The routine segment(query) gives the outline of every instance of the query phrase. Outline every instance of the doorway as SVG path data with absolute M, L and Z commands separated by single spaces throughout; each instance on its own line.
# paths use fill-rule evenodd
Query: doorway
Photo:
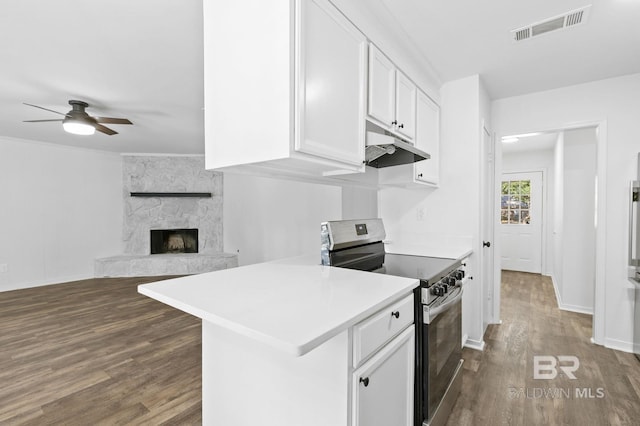
M 509 257 L 509 241 L 505 245 L 502 241 L 504 212 L 515 220 L 526 221 L 521 210 L 527 210 L 521 199 L 506 199 L 515 209 L 520 209 L 517 215 L 509 212 L 509 206 L 502 208 L 503 182 L 520 181 L 516 172 L 543 172 L 543 201 L 540 273 L 552 277 L 557 299 L 562 310 L 593 314 L 593 342 L 602 344 L 604 317 L 604 270 L 597 265 L 604 265 L 604 252 L 596 241 L 604 241 L 604 228 L 597 226 L 606 213 L 606 187 L 604 178 L 606 169 L 606 121 L 515 136 L 524 141 L 546 137 L 547 141 L 536 145 L 537 150 L 521 149 L 519 167 L 513 168 L 513 161 L 505 160 L 510 149 L 507 144 L 502 143 L 506 136 L 496 135 L 496 170 L 494 223 L 498 224 L 493 235 L 496 245 L 494 268 L 494 312 L 498 312 L 493 322 L 500 322 L 499 309 L 502 257 Z M 504 173 L 512 173 L 509 179 L 501 179 Z M 511 195 L 508 187 L 505 195 Z M 523 185 L 519 182 L 514 187 Z
M 503 173 L 500 187 L 501 193 L 500 217 L 501 248 L 501 269 L 541 274 L 542 270 L 542 260 L 543 192 L 543 171 L 534 171 L 536 172 Z

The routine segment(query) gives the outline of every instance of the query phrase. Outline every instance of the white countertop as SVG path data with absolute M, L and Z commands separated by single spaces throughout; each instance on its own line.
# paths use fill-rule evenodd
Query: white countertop
M 312 350 L 321 344 L 401 297 L 410 293 L 418 284 L 418 280 L 319 265 L 319 256 L 300 256 L 300 257 L 253 265 L 145 284 L 138 287 L 140 293 L 200 318 L 245 336 L 262 342 L 296 356 L 300 356 Z

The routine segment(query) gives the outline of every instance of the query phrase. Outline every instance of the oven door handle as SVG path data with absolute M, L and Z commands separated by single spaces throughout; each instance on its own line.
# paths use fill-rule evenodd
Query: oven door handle
M 449 309 L 454 305 L 459 302 L 462 298 L 463 292 L 463 286 L 457 287 L 459 290 L 455 296 L 450 296 L 445 302 L 433 308 L 427 306 L 423 306 L 423 318 L 425 324 L 429 324 L 434 321 L 437 316 L 442 313 Z
M 640 214 L 639 210 L 640 200 L 640 181 L 633 181 L 631 184 L 630 203 L 629 220 L 630 218 L 629 229 L 629 266 L 636 267 L 640 267 Z

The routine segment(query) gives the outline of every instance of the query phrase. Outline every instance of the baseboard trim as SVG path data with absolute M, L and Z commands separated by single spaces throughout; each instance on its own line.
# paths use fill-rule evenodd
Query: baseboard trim
M 38 280 L 20 283 L 12 283 L 5 285 L 0 286 L 0 292 L 7 291 L 19 290 L 24 289 L 44 286 L 63 283 L 82 280 L 95 278 L 94 274 L 84 274 L 82 275 L 66 276 L 41 280 Z
M 559 309 L 566 311 L 577 313 L 585 314 L 589 315 L 593 315 L 593 308 L 584 307 L 575 305 L 571 305 L 563 304 L 559 306 Z
M 584 314 L 593 315 L 593 308 L 576 305 L 567 304 L 563 303 L 559 292 L 557 283 L 553 275 L 550 275 L 552 282 L 556 298 L 556 301 L 559 309 L 565 311 Z
M 562 304 L 560 295 L 557 283 L 553 275 L 550 275 L 551 280 L 553 285 L 555 295 L 557 304 L 560 309 L 563 309 L 559 307 L 562 305 Z
M 484 351 L 485 344 L 484 340 L 476 340 L 468 338 L 467 338 L 465 342 L 464 347 L 480 351 Z
M 634 343 L 610 338 L 606 338 L 604 346 L 610 349 L 618 350 L 623 352 L 632 353 L 640 353 L 640 345 L 634 345 Z M 638 352 L 634 352 L 634 346 L 637 351 Z

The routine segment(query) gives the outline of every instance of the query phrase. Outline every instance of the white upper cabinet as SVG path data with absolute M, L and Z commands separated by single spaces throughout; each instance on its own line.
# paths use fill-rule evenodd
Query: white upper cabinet
M 373 44 L 369 44 L 369 64 L 368 105 L 368 115 L 386 126 L 391 127 L 395 119 L 396 108 L 395 105 L 395 67 L 391 61 L 379 50 Z
M 407 77 L 397 69 L 396 74 L 396 131 L 409 139 L 415 139 L 416 105 L 416 96 L 417 88 Z
M 364 76 L 366 52 L 366 39 L 340 12 L 324 0 L 309 0 L 301 2 L 299 31 L 300 47 L 298 52 L 299 74 L 298 106 L 299 116 L 295 145 L 297 151 L 361 167 L 364 157 L 364 97 Z
M 399 70 L 395 66 L 381 51 L 372 44 L 369 44 L 369 59 L 368 106 L 367 110 L 370 121 L 391 132 L 399 135 L 404 139 L 411 141 L 415 138 L 416 88 L 413 82 Z
M 434 101 L 421 90 L 417 90 L 415 137 L 413 145 L 431 155 L 430 159 L 424 160 L 411 164 L 380 169 L 378 177 L 380 186 L 421 187 L 437 187 L 439 183 L 440 145 L 439 125 L 440 119 L 440 108 Z
M 440 107 L 434 102 L 422 91 L 418 91 L 417 98 L 417 119 L 416 138 L 415 142 L 417 147 L 425 151 L 431 155 L 430 159 L 415 163 L 415 177 L 418 181 L 434 185 L 438 185 L 439 181 L 439 166 L 440 160 L 439 155 L 440 133 L 439 135 L 440 117 Z
M 267 1 L 263 0 L 247 0 L 242 2 L 203 3 L 204 23 L 205 158 L 207 169 L 240 169 L 268 174 L 321 176 L 339 170 L 355 172 L 364 170 L 367 40 L 328 0 Z

